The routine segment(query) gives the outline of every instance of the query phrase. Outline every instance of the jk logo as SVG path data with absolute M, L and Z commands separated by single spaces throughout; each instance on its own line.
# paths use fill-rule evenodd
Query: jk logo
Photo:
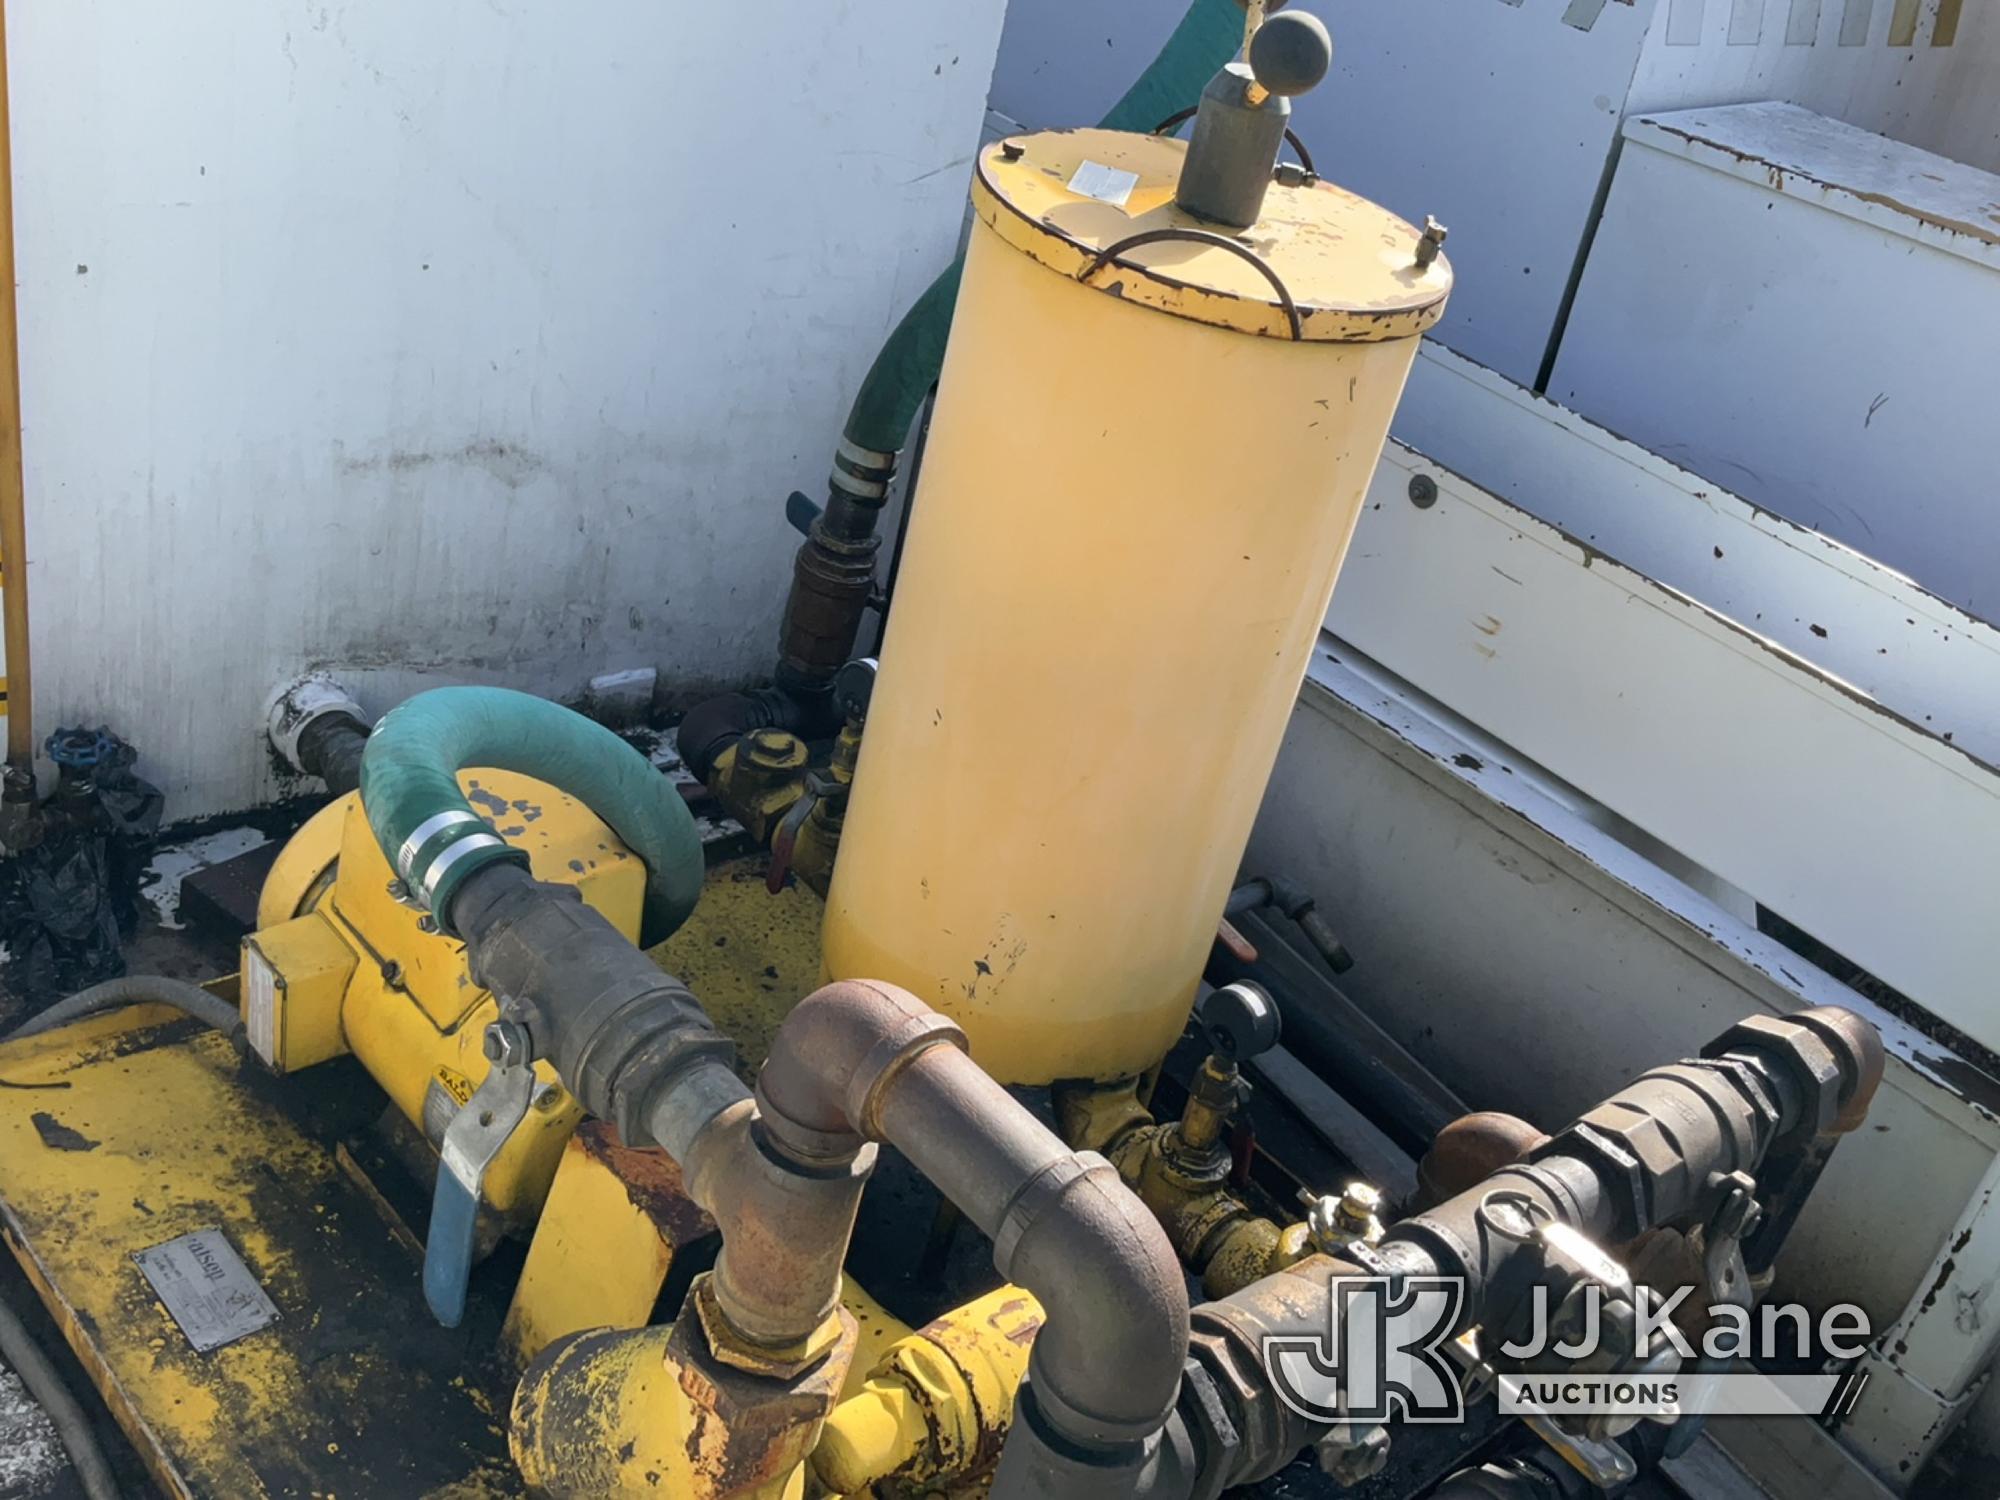
M 1372 1425 L 1391 1421 L 1439 1423 L 1463 1421 L 1464 1403 L 1457 1370 L 1443 1350 L 1463 1309 L 1465 1290 L 1462 1281 L 1439 1277 L 1381 1278 L 1357 1277 L 1332 1280 L 1328 1327 L 1323 1334 L 1268 1337 L 1262 1355 L 1279 1397 L 1294 1411 L 1316 1422 Z

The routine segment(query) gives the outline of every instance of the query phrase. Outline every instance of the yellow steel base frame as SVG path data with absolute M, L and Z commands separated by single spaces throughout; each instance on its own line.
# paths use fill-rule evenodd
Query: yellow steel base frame
M 525 1278 L 510 1338 L 502 1339 L 500 1303 L 475 1299 L 464 1328 L 441 1330 L 424 1307 L 415 1249 L 368 1183 L 351 1177 L 330 1145 L 302 1127 L 295 1107 L 320 1070 L 279 1079 L 173 1011 L 138 1007 L 0 1048 L 0 1223 L 8 1243 L 165 1494 L 223 1500 L 306 1495 L 331 1500 L 472 1500 L 523 1493 L 505 1441 L 509 1404 L 522 1353 L 583 1322 L 638 1323 L 653 1315 L 671 1255 L 638 1219 L 663 1209 L 620 1183 L 582 1187 L 583 1214 L 612 1235 L 570 1232 L 530 1249 L 556 1276 Z M 653 956 L 688 981 L 741 1046 L 748 1077 L 790 1006 L 817 984 L 820 901 L 805 890 L 768 894 L 757 861 L 718 867 L 693 919 Z M 132 1257 L 195 1230 L 219 1230 L 278 1310 L 276 1323 L 208 1353 L 195 1351 Z M 863 1331 L 850 1389 L 905 1329 L 855 1286 L 848 1302 Z M 595 1249 L 588 1280 L 573 1279 L 564 1250 Z
M 416 1261 L 361 1188 L 279 1107 L 286 1085 L 237 1057 L 228 1042 L 169 1011 L 147 1008 L 115 1013 L 0 1049 L 0 1216 L 8 1243 L 164 1492 L 175 1496 L 466 1497 L 519 1494 L 506 1446 L 507 1382 L 480 1357 L 478 1329 L 443 1330 L 426 1314 Z M 275 1324 L 205 1354 L 193 1348 L 132 1257 L 195 1230 L 219 1230 L 278 1310 Z

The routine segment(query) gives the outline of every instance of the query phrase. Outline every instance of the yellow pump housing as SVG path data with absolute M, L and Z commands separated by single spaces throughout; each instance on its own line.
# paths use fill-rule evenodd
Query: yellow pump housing
M 265 924 L 243 944 L 242 1005 L 249 1044 L 277 1072 L 290 1072 L 352 1051 L 407 1118 L 437 1144 L 449 1119 L 484 1079 L 489 1065 L 480 1048 L 484 1029 L 499 1013 L 496 999 L 471 979 L 462 947 L 423 929 L 424 914 L 391 895 L 393 877 L 356 794 L 348 794 L 308 821 L 288 845 L 266 882 L 259 913 Z M 576 885 L 584 898 L 636 942 L 646 879 L 645 867 L 585 805 L 543 782 L 501 770 L 467 770 L 459 784 L 505 839 L 527 850 L 537 879 Z M 482 1188 L 487 1203 L 518 1228 L 538 1214 L 581 1110 L 544 1060 L 532 1110 L 491 1165 Z
M 1178 1037 L 1421 333 L 1441 316 L 1452 275 L 1434 240 L 1385 210 L 1325 183 L 1271 186 L 1259 224 L 1226 237 L 1173 204 L 1185 146 L 1169 139 L 1081 129 L 1008 139 L 982 153 L 973 190 L 976 218 L 915 508 L 828 904 L 823 949 L 827 974 L 898 982 L 955 1018 L 985 1070 L 1009 1084 L 1129 1076 L 1154 1065 Z

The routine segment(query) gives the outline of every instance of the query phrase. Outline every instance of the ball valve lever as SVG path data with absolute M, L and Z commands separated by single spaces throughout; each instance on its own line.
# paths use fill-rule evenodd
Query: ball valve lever
M 536 1086 L 532 1047 L 526 1027 L 504 1018 L 489 1025 L 482 1041 L 490 1066 L 486 1078 L 454 1116 L 444 1132 L 424 1258 L 423 1281 L 427 1304 L 441 1325 L 455 1328 L 462 1320 L 475 1245 L 478 1210 L 486 1172 L 528 1112 Z

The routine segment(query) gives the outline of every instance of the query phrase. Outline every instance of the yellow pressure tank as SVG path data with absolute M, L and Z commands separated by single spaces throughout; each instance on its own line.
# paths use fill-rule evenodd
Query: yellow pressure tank
M 1170 139 L 1084 129 L 1009 138 L 982 153 L 974 182 L 975 226 L 826 915 L 822 952 L 829 976 L 894 980 L 956 1018 L 986 1070 L 1012 1084 L 1133 1075 L 1153 1065 L 1179 1037 L 1417 343 L 1442 313 L 1452 276 L 1435 240 L 1379 207 L 1325 183 L 1273 184 L 1255 225 L 1225 234 L 1174 205 L 1185 146 Z

